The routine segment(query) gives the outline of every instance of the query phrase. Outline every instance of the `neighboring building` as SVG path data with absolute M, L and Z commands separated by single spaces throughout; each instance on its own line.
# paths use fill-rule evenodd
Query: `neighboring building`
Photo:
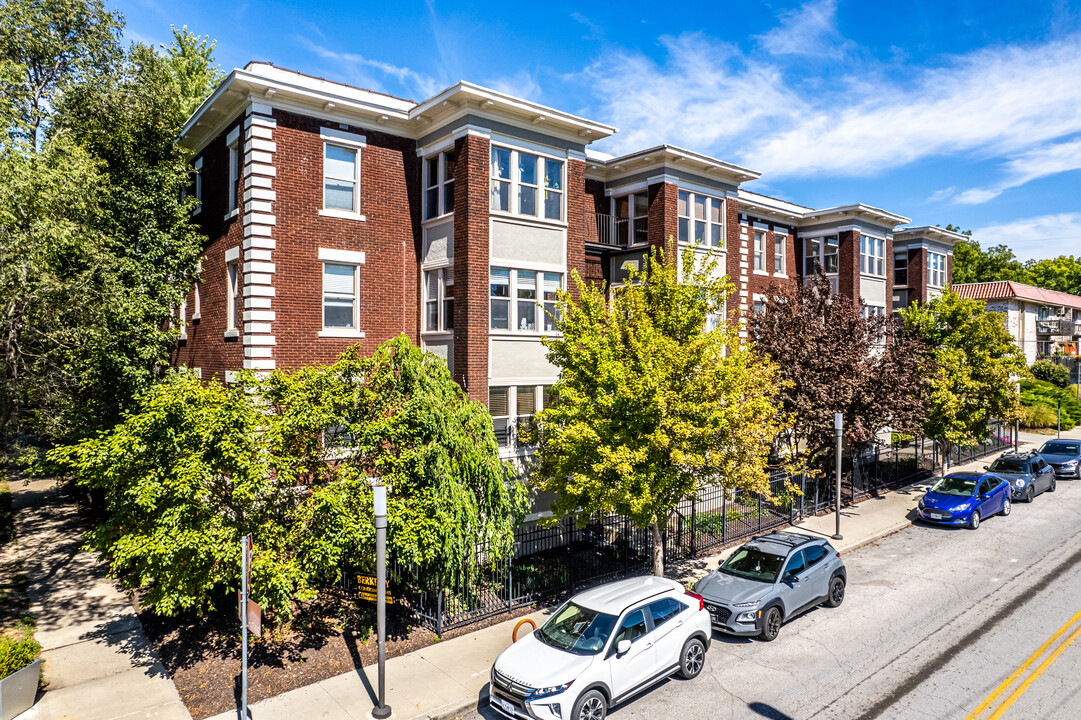
M 1081 297 L 1010 281 L 998 281 L 955 285 L 951 287 L 963 298 L 983 300 L 988 309 L 1006 314 L 1008 329 L 1030 365 L 1038 359 L 1056 354 L 1077 355 L 1078 343 L 1081 338 Z
M 772 284 L 799 282 L 819 266 L 844 295 L 863 298 L 865 313 L 885 313 L 903 286 L 905 300 L 926 298 L 949 279 L 953 234 L 935 228 L 895 229 L 909 218 L 861 204 L 817 210 L 747 191 L 741 185 L 760 176 L 757 172 L 668 144 L 615 158 L 587 147 L 617 131 L 612 127 L 462 81 L 420 104 L 258 63 L 231 72 L 186 124 L 180 141 L 194 153 L 196 217 L 209 236 L 199 282 L 180 311 L 183 332 L 174 362 L 226 381 L 240 368 L 266 370 L 332 362 L 346 348 L 359 342 L 367 353 L 399 332 L 447 361 L 454 378 L 495 418 L 497 436 L 507 458 L 523 457 L 530 448 L 518 447 L 516 430 L 544 406 L 556 373 L 540 340 L 551 329 L 557 289 L 575 290 L 569 274 L 616 286 L 626 281 L 628 267 L 639 267 L 651 245 L 688 247 L 721 252 L 721 267 L 737 288 L 728 309 L 710 322 L 740 321 L 762 301 Z M 945 253 L 945 274 L 931 283 L 911 270 L 924 264 L 922 253 Z M 895 289 L 895 253 L 904 247 L 910 276 Z

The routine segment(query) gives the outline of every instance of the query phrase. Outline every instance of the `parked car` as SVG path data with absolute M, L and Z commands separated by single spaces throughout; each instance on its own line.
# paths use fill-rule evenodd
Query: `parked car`
M 1081 479 L 1081 440 L 1055 439 L 1047 442 L 1040 448 L 1039 454 L 1053 469 L 1056 477 L 1061 478 Z
M 685 590 L 679 583 L 658 576 L 630 578 L 596 587 L 575 596 L 558 608 L 542 626 L 512 645 L 497 658 L 490 672 L 490 706 L 504 716 L 529 720 L 602 720 L 610 707 L 674 673 L 691 680 L 701 672 L 711 640 L 710 622 L 701 597 Z
M 1010 484 L 1013 499 L 1031 503 L 1036 495 L 1055 491 L 1056 483 L 1054 470 L 1033 450 L 1026 453 L 1007 452 L 994 461 L 989 467 L 985 465 L 985 469 L 1007 480 Z
M 975 472 L 957 472 L 946 475 L 927 491 L 918 504 L 919 519 L 934 523 L 968 527 L 976 530 L 983 519 L 996 514 L 1009 515 L 1012 509 L 1011 492 L 1009 482 L 995 474 Z
M 774 532 L 754 539 L 736 550 L 721 566 L 698 581 L 694 590 L 702 596 L 714 629 L 731 635 L 756 636 L 770 642 L 778 636 L 781 625 L 803 612 L 822 603 L 835 608 L 843 602 L 847 580 L 847 572 L 838 552 L 824 539 L 791 532 Z

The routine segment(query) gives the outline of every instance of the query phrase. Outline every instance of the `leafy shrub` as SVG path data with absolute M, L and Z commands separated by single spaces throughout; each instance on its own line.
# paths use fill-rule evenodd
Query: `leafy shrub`
M 4 678 L 31 664 L 36 658 L 41 649 L 41 645 L 33 638 L 33 628 L 30 623 L 24 622 L 18 626 L 16 637 L 0 636 L 0 679 Z
M 1027 428 L 1044 428 L 1056 426 L 1056 410 L 1044 404 L 1036 404 L 1024 408 L 1022 417 L 1020 421 L 1021 426 Z
M 1070 374 L 1068 368 L 1064 366 L 1049 360 L 1037 360 L 1030 368 L 1033 376 L 1040 381 L 1048 382 L 1060 388 L 1064 388 L 1069 384 Z
M 1062 419 L 1062 429 L 1070 429 L 1081 423 L 1081 404 L 1077 401 L 1075 393 L 1058 387 L 1047 381 L 1021 381 L 1020 386 L 1020 401 L 1026 409 L 1026 417 L 1022 419 L 1022 425 L 1029 428 L 1040 427 L 1055 427 L 1057 405 L 1061 399 Z M 1038 411 L 1041 415 L 1027 412 L 1038 405 L 1045 406 L 1045 410 Z M 1026 424 L 1039 421 L 1046 424 Z M 1050 412 L 1049 421 L 1047 414 L 1048 410 Z

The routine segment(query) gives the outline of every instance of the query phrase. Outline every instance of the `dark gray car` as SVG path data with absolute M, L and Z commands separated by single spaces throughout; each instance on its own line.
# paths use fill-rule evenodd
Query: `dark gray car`
M 721 566 L 698 581 L 694 589 L 703 599 L 714 629 L 728 634 L 748 636 L 757 635 L 767 641 L 775 640 L 782 624 L 802 612 L 823 603 L 831 607 L 839 606 L 844 598 L 847 573 L 839 554 L 826 540 L 798 533 L 774 532 L 750 541 L 735 551 Z
M 1065 439 L 1055 439 L 1047 442 L 1040 448 L 1039 454 L 1054 470 L 1056 477 L 1061 478 L 1081 479 L 1081 440 Z
M 1010 485 L 1013 499 L 1031 503 L 1037 494 L 1055 491 L 1055 472 L 1034 450 L 1026 453 L 1005 453 L 985 468 L 1006 480 Z

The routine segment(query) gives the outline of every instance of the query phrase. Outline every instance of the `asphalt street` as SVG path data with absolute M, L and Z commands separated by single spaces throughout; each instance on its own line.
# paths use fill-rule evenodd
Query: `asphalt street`
M 844 556 L 850 579 L 846 600 L 839 609 L 817 608 L 787 623 L 774 643 L 715 635 L 703 673 L 693 681 L 669 679 L 610 711 L 610 717 L 629 720 L 638 718 L 820 720 L 914 720 L 922 718 L 970 720 L 1081 719 L 1081 570 L 1081 482 L 1059 481 L 1057 492 L 1041 495 L 1030 505 L 1015 503 L 1011 516 L 989 518 L 975 531 L 917 524 Z M 496 719 L 498 714 L 486 708 L 468 717 Z

